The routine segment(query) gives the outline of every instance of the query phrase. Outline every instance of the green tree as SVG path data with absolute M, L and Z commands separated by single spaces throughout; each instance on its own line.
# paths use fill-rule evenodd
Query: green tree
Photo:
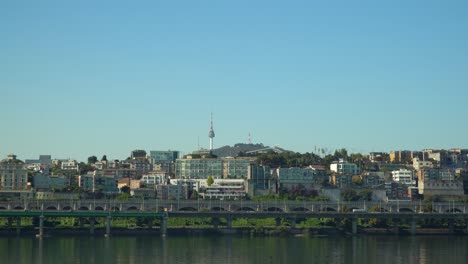
M 79 165 L 79 169 L 80 175 L 81 175 L 85 174 L 90 171 L 94 171 L 95 169 L 94 167 L 89 164 L 86 164 L 82 162 L 81 161 Z
M 344 148 L 336 150 L 335 151 L 335 152 L 333 156 L 334 156 L 335 160 L 343 159 L 346 160 L 348 159 L 348 153 L 346 149 Z
M 354 189 L 344 189 L 341 194 L 344 201 L 358 201 L 360 197 Z
M 214 182 L 214 180 L 212 176 L 208 176 L 208 177 L 206 181 L 208 186 L 211 186 Z
M 122 193 L 116 197 L 116 200 L 129 200 L 131 196 L 129 196 L 131 195 L 126 193 Z
M 388 227 L 389 220 L 387 219 L 370 218 L 368 221 L 368 224 L 373 227 L 379 227 L 381 228 Z M 369 212 L 385 212 L 381 207 L 377 206 L 374 206 L 369 209 Z
M 101 159 L 101 161 L 107 161 L 107 157 L 108 156 L 104 155 L 103 156 Z
M 352 183 L 356 185 L 362 185 L 363 183 L 362 177 L 358 175 L 354 175 L 356 176 L 352 176 Z
M 60 167 L 58 166 L 54 166 L 51 171 L 52 175 L 58 175 L 62 174 L 62 171 Z
M 122 193 L 130 194 L 130 187 L 125 185 L 126 186 L 121 187 L 120 190 Z
M 95 164 L 98 160 L 96 156 L 92 156 L 88 157 L 87 162 L 88 160 L 88 164 Z
M 372 197 L 373 191 L 368 189 L 364 189 L 359 192 L 359 194 L 360 200 L 369 201 L 373 200 L 372 199 Z

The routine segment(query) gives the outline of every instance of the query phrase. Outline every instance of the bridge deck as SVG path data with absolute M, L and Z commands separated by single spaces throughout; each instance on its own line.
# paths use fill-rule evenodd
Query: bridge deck
M 132 212 L 116 212 L 94 211 L 14 211 L 0 211 L 0 217 L 13 217 L 17 216 L 24 217 L 44 216 L 55 217 L 105 217 L 109 216 L 114 217 L 162 217 L 166 214 L 163 212 L 142 212 L 138 211 Z

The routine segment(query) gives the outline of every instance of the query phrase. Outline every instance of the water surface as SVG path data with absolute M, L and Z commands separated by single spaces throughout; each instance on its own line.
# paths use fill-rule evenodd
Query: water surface
M 123 263 L 221 263 L 225 264 L 236 263 L 397 263 L 468 263 L 468 237 L 456 236 L 369 236 L 347 237 L 338 236 L 320 237 L 259 238 L 222 236 L 214 237 L 168 237 L 164 238 L 147 236 L 141 237 L 119 237 L 115 236 L 110 238 L 98 237 L 47 237 L 40 239 L 29 237 L 7 237 L 0 238 L 0 263 L 84 263 L 88 264 Z

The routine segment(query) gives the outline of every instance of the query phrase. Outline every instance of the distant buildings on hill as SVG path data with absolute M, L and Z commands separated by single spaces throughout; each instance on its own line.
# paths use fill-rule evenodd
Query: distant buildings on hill
M 36 160 L 19 161 L 15 155 L 10 155 L 0 162 L 0 197 L 29 197 L 54 198 L 81 195 L 82 197 L 109 196 L 119 195 L 122 191 L 122 187 L 127 186 L 131 195 L 139 197 L 167 199 L 242 199 L 262 195 L 293 193 L 297 195 L 324 195 L 333 200 L 344 199 L 339 194 L 340 190 L 353 189 L 358 190 L 371 190 L 374 194 L 375 199 L 419 199 L 431 197 L 439 197 L 454 200 L 468 193 L 468 151 L 463 149 L 410 151 L 373 152 L 366 156 L 354 156 L 355 160 L 346 157 L 331 162 L 328 168 L 322 165 L 310 164 L 304 167 L 269 167 L 257 163 L 255 153 L 260 154 L 268 150 L 260 149 L 241 157 L 217 157 L 209 150 L 200 150 L 181 158 L 179 151 L 155 151 L 133 150 L 127 160 L 109 160 L 104 156 L 102 160 L 89 159 L 90 163 L 79 162 L 75 160 L 57 160 L 48 155 L 42 155 Z M 276 147 L 277 152 L 270 148 L 268 153 L 282 153 Z M 207 185 L 207 178 L 212 178 L 214 183 Z

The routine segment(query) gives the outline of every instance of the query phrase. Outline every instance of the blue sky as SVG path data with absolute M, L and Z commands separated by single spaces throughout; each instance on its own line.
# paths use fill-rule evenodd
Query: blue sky
M 332 149 L 344 147 L 353 152 L 386 151 L 400 149 L 467 147 L 468 115 L 468 1 L 185 1 L 39 1 L 3 0 L 0 5 L 0 156 L 15 152 L 21 159 L 34 158 L 40 154 L 50 154 L 57 158 L 74 158 L 82 160 L 91 155 L 126 158 L 133 149 L 157 150 L 174 149 L 187 153 L 196 149 L 198 140 L 201 147 L 208 147 L 209 113 L 214 112 L 215 147 L 245 142 L 250 131 L 254 143 L 280 146 L 300 152 L 314 151 L 314 146 Z

